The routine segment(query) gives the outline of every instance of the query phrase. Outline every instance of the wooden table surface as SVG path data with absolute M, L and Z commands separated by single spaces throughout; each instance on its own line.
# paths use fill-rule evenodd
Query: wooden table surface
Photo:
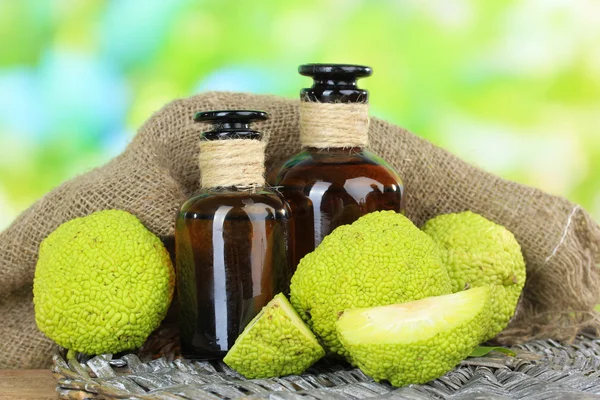
M 58 397 L 55 389 L 56 385 L 56 381 L 49 370 L 0 370 L 0 400 L 56 400 Z

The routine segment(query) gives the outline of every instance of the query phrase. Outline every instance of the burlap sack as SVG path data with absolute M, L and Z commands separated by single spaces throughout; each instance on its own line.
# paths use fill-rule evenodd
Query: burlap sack
M 138 216 L 147 227 L 161 237 L 173 236 L 175 214 L 182 203 L 199 188 L 199 134 L 205 127 L 191 121 L 195 111 L 216 109 L 255 109 L 268 111 L 272 118 L 256 127 L 268 135 L 267 168 L 299 151 L 298 101 L 269 96 L 229 93 L 207 93 L 168 104 L 144 124 L 124 153 L 105 165 L 65 183 L 48 194 L 22 214 L 0 236 L 0 368 L 44 368 L 50 361 L 51 342 L 36 330 L 31 299 L 31 288 L 38 247 L 43 238 L 63 222 L 99 210 L 113 208 L 126 210 Z M 521 243 L 527 263 L 527 284 L 515 318 L 499 338 L 502 342 L 512 343 L 540 337 L 570 339 L 584 327 L 600 327 L 598 315 L 592 310 L 597 303 L 600 286 L 600 228 L 583 209 L 562 198 L 498 178 L 469 165 L 441 149 L 394 125 L 374 119 L 370 127 L 370 147 L 397 168 L 404 179 L 408 194 L 407 215 L 419 226 L 434 215 L 470 209 L 509 228 Z

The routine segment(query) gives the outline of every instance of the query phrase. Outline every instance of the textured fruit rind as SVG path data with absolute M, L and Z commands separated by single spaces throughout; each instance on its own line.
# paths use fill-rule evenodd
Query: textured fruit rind
M 423 227 L 423 231 L 431 237 L 439 247 L 442 259 L 452 282 L 453 292 L 461 291 L 466 287 L 490 286 L 492 291 L 491 306 L 494 319 L 484 340 L 492 339 L 505 328 L 515 312 L 517 304 L 526 280 L 525 262 L 520 247 L 513 234 L 505 228 L 475 213 L 468 211 L 460 213 L 440 215 L 428 221 Z
M 382 211 L 368 214 L 360 218 L 352 224 L 339 227 L 324 239 L 317 249 L 302 259 L 291 281 L 291 303 L 317 336 L 327 350 L 345 356 L 346 352 L 340 344 L 335 329 L 335 323 L 340 312 L 350 308 L 367 307 L 399 303 L 422 298 L 451 293 L 451 285 L 447 272 L 442 265 L 438 250 L 432 240 L 403 215 L 390 211 Z
M 454 294 L 440 297 L 440 310 L 444 310 L 444 303 L 449 296 L 470 296 L 473 306 L 471 313 L 460 315 L 465 321 L 450 330 L 442 330 L 434 336 L 424 340 L 419 340 L 419 335 L 414 335 L 413 343 L 381 343 L 374 339 L 365 338 L 365 342 L 349 342 L 346 338 L 346 332 L 340 328 L 340 323 L 336 324 L 342 345 L 347 349 L 351 362 L 365 373 L 377 381 L 387 380 L 394 386 L 404 386 L 410 384 L 422 384 L 437 378 L 452 370 L 458 363 L 466 358 L 481 341 L 483 336 L 487 330 L 490 319 L 489 303 L 490 291 L 486 286 Z M 352 317 L 348 313 L 344 313 L 343 318 Z M 386 327 L 382 325 L 381 329 L 385 331 Z M 346 321 L 346 327 L 350 324 Z
M 171 301 L 175 282 L 175 275 L 169 254 L 160 239 L 145 228 L 135 216 L 121 210 L 105 210 L 63 223 L 42 242 L 36 267 L 33 290 L 36 322 L 39 329 L 51 339 L 64 348 L 88 354 L 112 353 L 139 348 L 152 331 L 157 328 L 165 316 Z
M 326 354 L 313 334 L 305 325 L 283 294 L 277 294 L 250 323 L 227 354 L 223 361 L 232 368 L 249 379 L 275 377 L 301 373 Z

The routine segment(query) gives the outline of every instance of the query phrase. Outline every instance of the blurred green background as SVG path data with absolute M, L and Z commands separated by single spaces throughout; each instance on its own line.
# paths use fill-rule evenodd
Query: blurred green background
M 5 227 L 26 207 L 61 182 L 101 164 L 120 152 L 147 118 L 170 100 L 211 89 L 272 93 L 293 98 L 310 81 L 296 74 L 298 64 L 310 62 L 364 63 L 373 67 L 374 75 L 361 84 L 371 91 L 372 114 L 400 125 L 493 173 L 567 197 L 585 207 L 600 221 L 600 2 L 555 0 L 490 1 L 460 0 L 412 0 L 408 1 L 360 0 L 249 1 L 125 0 L 99 1 L 0 0 L 0 229 Z

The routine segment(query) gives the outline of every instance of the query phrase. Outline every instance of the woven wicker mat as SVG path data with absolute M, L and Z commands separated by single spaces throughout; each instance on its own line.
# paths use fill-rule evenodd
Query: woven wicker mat
M 58 379 L 57 391 L 62 398 L 70 399 L 99 398 L 114 399 L 304 399 L 423 399 L 593 399 L 600 398 L 600 340 L 590 335 L 582 335 L 569 345 L 562 345 L 552 340 L 540 340 L 513 347 L 517 357 L 493 355 L 465 360 L 453 371 L 440 378 L 425 385 L 414 385 L 396 389 L 385 383 L 377 383 L 357 369 L 327 361 L 316 364 L 303 375 L 269 379 L 246 380 L 220 362 L 192 362 L 188 360 L 165 357 L 146 361 L 131 353 L 118 358 L 105 355 L 87 359 L 65 361 L 64 351 L 56 350 L 53 369 Z

